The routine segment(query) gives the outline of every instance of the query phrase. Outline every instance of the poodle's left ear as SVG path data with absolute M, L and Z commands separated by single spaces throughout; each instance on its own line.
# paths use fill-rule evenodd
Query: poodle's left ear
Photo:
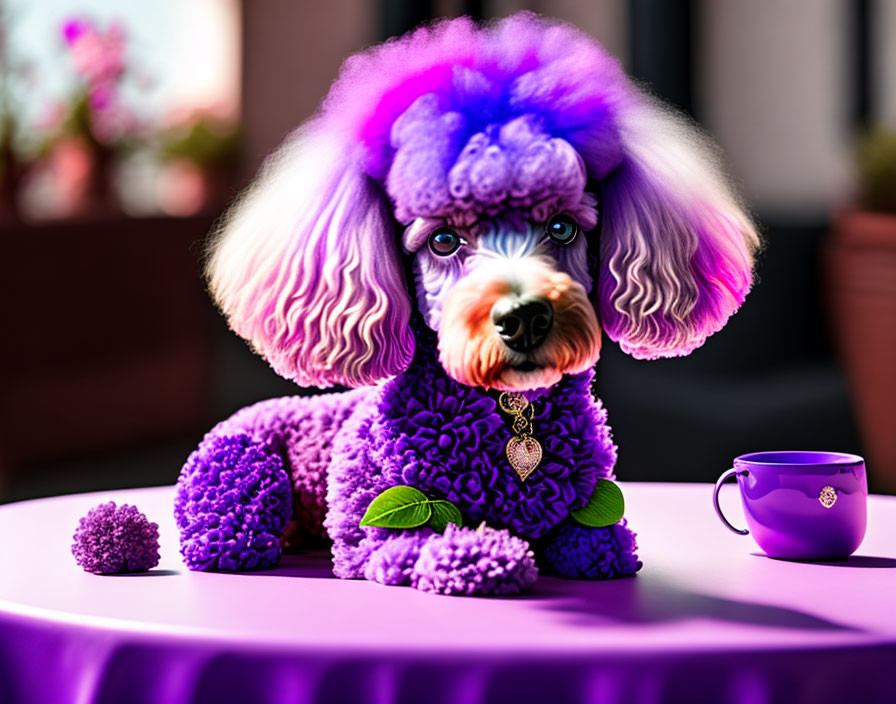
M 356 152 L 342 139 L 313 124 L 297 131 L 266 163 L 254 185 L 231 209 L 212 245 L 206 271 L 212 294 L 236 332 L 248 340 L 278 373 L 303 385 L 325 387 L 337 384 L 356 386 L 372 384 L 407 369 L 415 345 L 408 324 L 412 306 L 403 279 L 392 216 L 382 190 L 362 169 Z
M 752 284 L 753 256 L 760 244 L 754 225 L 736 198 L 719 165 L 715 147 L 683 119 L 644 98 L 621 112 L 619 127 L 623 156 L 622 164 L 602 183 L 602 223 L 597 303 L 603 328 L 628 354 L 645 359 L 686 355 L 702 344 L 708 336 L 719 330 L 742 303 Z

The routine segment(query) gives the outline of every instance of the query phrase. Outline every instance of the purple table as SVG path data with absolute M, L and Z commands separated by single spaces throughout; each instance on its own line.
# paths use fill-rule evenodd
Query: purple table
M 710 485 L 625 484 L 630 522 L 637 532 L 645 567 L 635 579 L 598 583 L 541 578 L 532 595 L 507 599 L 454 598 L 331 578 L 326 556 L 290 556 L 276 571 L 241 575 L 188 573 L 179 562 L 170 488 L 75 495 L 0 507 L 0 703 L 15 702 L 241 702 L 490 702 L 731 702 L 744 703 L 896 702 L 896 498 L 871 496 L 867 539 L 852 560 L 838 564 L 800 564 L 767 559 L 751 541 L 728 532 L 713 515 Z M 161 526 L 162 563 L 148 575 L 101 577 L 82 573 L 68 552 L 77 518 L 98 502 L 135 503 Z M 734 521 L 741 515 L 734 486 L 723 492 L 723 504 Z

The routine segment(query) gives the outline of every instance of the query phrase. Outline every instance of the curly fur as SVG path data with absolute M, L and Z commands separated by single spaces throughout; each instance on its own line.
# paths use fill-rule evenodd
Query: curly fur
M 557 532 L 552 542 L 546 547 L 543 558 L 544 563 L 548 570 L 562 577 L 581 579 L 607 579 L 630 574 L 642 567 L 636 556 L 637 547 L 634 534 L 627 530 L 627 524 L 624 519 L 619 524 L 600 528 L 594 528 L 571 522 L 564 524 Z
M 288 475 L 284 472 L 282 458 L 257 438 L 241 433 L 233 435 L 211 435 L 188 459 L 178 480 L 175 504 L 175 519 L 180 532 L 182 555 L 187 566 L 194 570 L 232 570 L 264 569 L 276 566 L 281 556 L 279 538 L 291 513 L 291 489 Z
M 758 237 L 720 168 L 712 148 L 696 129 L 643 95 L 595 41 L 568 25 L 521 13 L 481 28 L 466 18 L 433 24 L 348 59 L 319 114 L 290 137 L 225 219 L 213 242 L 207 269 L 212 294 L 232 325 L 281 374 L 303 385 L 363 387 L 312 399 L 277 399 L 246 409 L 214 428 L 184 469 L 190 491 L 178 495 L 182 541 L 217 541 L 208 526 L 233 520 L 226 502 L 201 502 L 203 496 L 230 496 L 256 513 L 285 546 L 328 535 L 337 575 L 458 594 L 515 592 L 530 587 L 536 573 L 530 548 L 556 573 L 581 579 L 626 576 L 640 569 L 633 532 L 623 523 L 598 530 L 574 525 L 569 512 L 586 504 L 600 478 L 611 478 L 616 454 L 602 405 L 590 393 L 603 331 L 636 358 L 686 355 L 722 326 L 747 295 Z M 483 530 L 391 530 L 358 525 L 375 495 L 400 483 L 457 504 L 470 527 L 485 521 Z M 492 307 L 502 297 L 530 295 L 551 302 L 555 324 L 536 350 L 519 351 L 503 343 L 491 320 Z M 539 468 L 522 483 L 503 452 L 514 431 L 496 401 L 502 388 L 523 392 L 534 406 L 533 431 L 545 453 Z M 289 527 L 281 505 L 270 514 L 252 497 L 258 486 L 276 486 L 288 474 L 293 489 Z M 557 212 L 575 218 L 583 234 L 566 246 L 545 238 L 545 223 Z M 439 256 L 426 246 L 431 233 L 451 226 L 461 246 L 449 256 Z M 190 567 L 223 569 L 201 555 Z M 229 456 L 240 471 L 224 472 L 222 457 Z M 194 512 L 183 509 L 194 494 L 201 499 Z
M 479 594 L 496 595 L 516 594 L 528 590 L 535 582 L 538 572 L 528 543 L 504 530 L 485 528 L 476 531 L 449 525 L 443 535 L 430 540 L 422 547 L 412 575 L 412 584 L 418 589 L 435 593 L 469 595 Z

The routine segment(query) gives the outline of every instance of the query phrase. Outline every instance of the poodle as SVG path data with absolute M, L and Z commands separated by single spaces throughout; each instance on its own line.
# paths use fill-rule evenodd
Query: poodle
M 175 510 L 184 561 L 190 569 L 232 571 L 273 568 L 284 551 L 326 540 L 331 544 L 334 575 L 448 594 L 511 594 L 530 589 L 540 570 L 570 578 L 605 579 L 632 575 L 640 568 L 634 532 L 604 501 L 617 456 L 603 408 L 590 392 L 603 334 L 639 360 L 687 355 L 725 324 L 748 294 L 759 237 L 723 173 L 713 146 L 697 129 L 638 89 L 596 41 L 570 25 L 522 13 L 482 26 L 465 17 L 436 23 L 348 58 L 317 115 L 290 136 L 223 220 L 210 247 L 206 270 L 211 293 L 232 327 L 280 374 L 302 386 L 350 388 L 335 393 L 268 400 L 240 411 L 211 430 L 187 460 L 178 482 Z M 593 508 L 611 521 L 582 519 Z

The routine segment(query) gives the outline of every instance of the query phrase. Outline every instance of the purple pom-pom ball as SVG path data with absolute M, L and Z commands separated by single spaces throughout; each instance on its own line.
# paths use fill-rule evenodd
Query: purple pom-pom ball
M 108 574 L 142 572 L 147 571 L 159 564 L 158 524 L 148 521 L 147 517 L 134 506 L 126 504 L 118 507 L 114 501 L 95 506 L 86 516 L 81 518 L 73 538 L 72 552 L 77 562 L 85 571 L 96 574 Z
M 443 535 L 430 540 L 423 546 L 412 577 L 414 586 L 419 590 L 451 595 L 467 595 L 486 594 L 507 595 L 521 593 L 531 588 L 537 578 L 538 572 L 529 543 L 505 531 L 483 526 L 476 530 L 449 524 Z

